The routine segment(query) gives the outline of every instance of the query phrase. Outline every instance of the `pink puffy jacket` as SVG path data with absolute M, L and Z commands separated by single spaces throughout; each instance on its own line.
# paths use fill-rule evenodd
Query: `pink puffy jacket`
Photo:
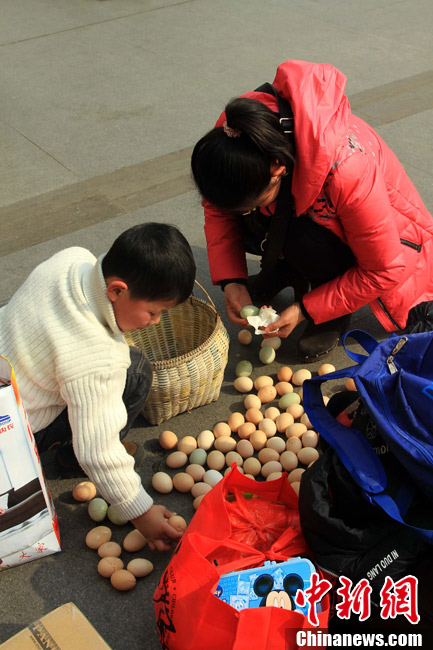
M 341 276 L 316 288 L 303 297 L 304 305 L 316 324 L 353 312 L 368 303 L 382 325 L 389 331 L 405 327 L 409 309 L 422 301 L 433 300 L 433 219 L 394 153 L 371 127 L 351 113 L 348 100 L 344 93 L 346 77 L 332 65 L 292 60 L 279 66 L 273 83 L 277 91 L 291 103 L 295 120 L 296 159 L 292 186 L 297 216 L 307 212 L 316 222 L 336 233 L 352 250 L 357 263 Z M 247 270 L 239 220 L 234 214 L 222 211 L 204 200 L 205 227 L 211 276 L 214 285 L 225 279 L 247 277 Z M 278 110 L 275 98 L 265 93 L 250 92 L 244 95 L 263 102 L 274 111 Z M 220 126 L 226 117 L 223 113 L 216 124 Z

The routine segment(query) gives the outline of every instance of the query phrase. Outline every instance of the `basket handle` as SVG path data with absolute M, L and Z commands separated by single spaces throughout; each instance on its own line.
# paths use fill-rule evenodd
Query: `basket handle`
M 203 292 L 212 306 L 215 310 L 217 312 L 216 306 L 208 293 L 200 283 L 196 280 L 194 280 L 194 282 Z

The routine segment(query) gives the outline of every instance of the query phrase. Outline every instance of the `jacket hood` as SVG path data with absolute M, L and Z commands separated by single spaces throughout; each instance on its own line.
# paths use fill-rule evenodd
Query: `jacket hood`
M 346 77 L 338 70 L 330 64 L 316 64 L 303 61 L 291 60 L 278 66 L 273 84 L 276 90 L 290 102 L 294 115 L 296 151 L 296 163 L 294 169 L 292 189 L 295 201 L 297 215 L 302 214 L 316 199 L 335 160 L 337 147 L 347 130 L 350 113 L 349 101 L 345 95 Z

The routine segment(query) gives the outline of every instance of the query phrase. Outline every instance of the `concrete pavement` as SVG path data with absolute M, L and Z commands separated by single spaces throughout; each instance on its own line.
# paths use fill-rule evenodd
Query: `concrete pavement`
M 191 146 L 211 127 L 228 99 L 273 78 L 276 66 L 289 57 L 333 63 L 348 77 L 347 92 L 355 112 L 372 124 L 396 152 L 429 208 L 433 209 L 432 157 L 433 63 L 431 36 L 433 9 L 430 0 L 363 0 L 272 0 L 263 3 L 256 0 L 189 0 L 182 2 L 156 0 L 3 0 L 0 9 L 0 136 L 3 144 L 0 165 L 0 303 L 6 302 L 36 264 L 70 244 L 88 247 L 97 255 L 104 252 L 118 234 L 131 225 L 150 220 L 177 223 L 194 248 L 199 280 L 223 314 L 222 292 L 210 286 L 204 242 L 200 202 L 191 182 L 188 163 Z M 96 555 L 84 546 L 84 537 L 91 524 L 84 506 L 74 502 L 70 492 L 77 480 L 49 480 L 60 522 L 63 552 L 1 573 L 0 642 L 61 604 L 73 600 L 114 650 L 159 649 L 151 597 L 169 556 L 144 551 L 156 569 L 130 593 L 118 593 L 96 573 Z M 165 465 L 156 438 L 167 427 L 179 435 L 196 434 L 224 419 L 241 403 L 232 386 L 238 355 L 252 358 L 255 376 L 264 373 L 255 348 L 245 350 L 237 343 L 236 329 L 223 317 L 231 338 L 230 357 L 219 401 L 154 427 L 140 420 L 131 437 L 144 445 L 147 458 L 140 471 L 147 488 L 153 471 Z M 149 490 L 157 499 L 189 520 L 193 514 L 191 497 L 180 494 L 160 496 Z M 299 367 L 294 340 L 287 340 L 268 371 L 274 375 L 281 364 Z M 385 334 L 366 307 L 355 315 L 352 323 L 382 339 Z M 328 359 L 339 368 L 349 364 L 344 351 L 340 347 Z M 115 530 L 116 538 L 123 539 L 129 527 Z M 279 296 L 277 307 L 292 297 L 287 293 Z

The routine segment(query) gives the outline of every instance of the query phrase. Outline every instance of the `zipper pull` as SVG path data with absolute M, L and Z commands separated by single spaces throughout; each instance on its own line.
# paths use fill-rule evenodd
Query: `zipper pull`
M 409 339 L 406 337 L 401 337 L 393 349 L 390 356 L 387 359 L 387 363 L 390 374 L 395 374 L 398 370 L 394 363 L 394 358 L 396 355 L 402 348 L 407 341 Z

